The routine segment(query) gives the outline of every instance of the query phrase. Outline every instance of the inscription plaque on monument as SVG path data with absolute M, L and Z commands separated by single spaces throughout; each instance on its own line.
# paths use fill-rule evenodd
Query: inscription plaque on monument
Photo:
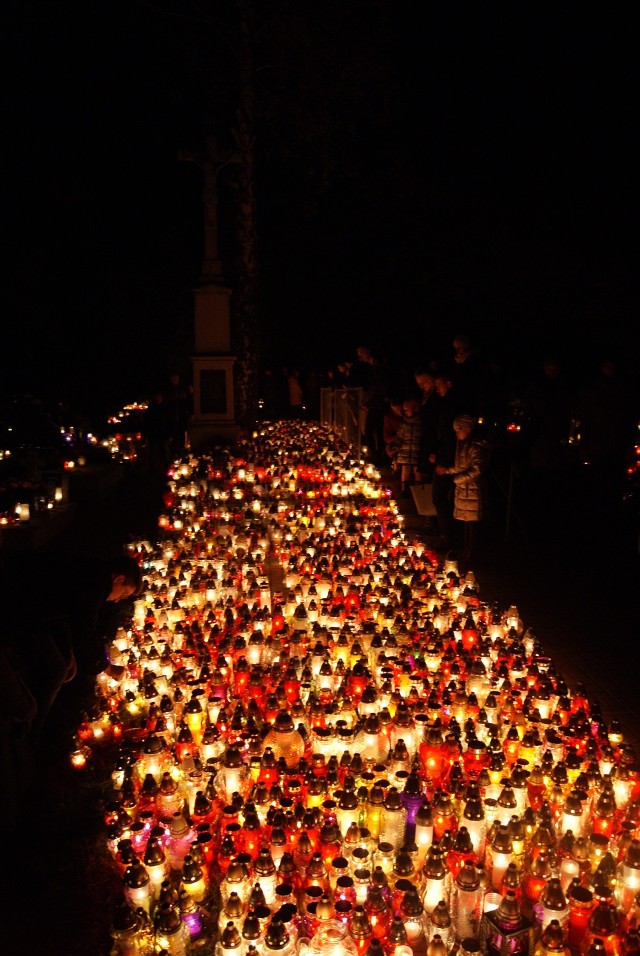
M 225 414 L 227 410 L 227 391 L 226 374 L 224 369 L 200 369 L 200 410 L 203 415 L 218 414 Z

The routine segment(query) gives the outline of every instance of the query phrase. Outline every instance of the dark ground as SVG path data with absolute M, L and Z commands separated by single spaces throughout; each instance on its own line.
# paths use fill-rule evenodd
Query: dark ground
M 637 695 L 638 587 L 639 562 L 636 517 L 615 507 L 565 510 L 554 516 L 551 501 L 534 520 L 526 520 L 517 480 L 508 510 L 509 469 L 496 475 L 493 487 L 495 500 L 494 518 L 485 525 L 483 545 L 474 568 L 482 599 L 505 608 L 515 603 L 526 628 L 531 627 L 571 688 L 582 681 L 591 701 L 598 700 L 606 721 L 620 720 L 626 739 L 640 754 L 640 708 Z M 83 774 L 69 768 L 69 731 L 74 728 L 78 688 L 64 687 L 25 808 L 21 829 L 4 864 L 10 883 L 10 909 L 5 915 L 10 926 L 1 951 L 11 956 L 34 954 L 41 956 L 105 956 L 109 951 L 108 923 L 121 891 L 103 846 L 102 810 L 106 769 L 99 766 L 99 757 Z M 161 489 L 140 463 L 120 465 L 121 478 L 98 494 L 76 503 L 74 520 L 49 544 L 56 549 L 113 555 L 129 540 L 155 534 Z M 427 519 L 417 516 L 412 499 L 400 499 L 408 533 L 430 535 Z M 396 492 L 395 476 L 385 472 L 384 477 Z

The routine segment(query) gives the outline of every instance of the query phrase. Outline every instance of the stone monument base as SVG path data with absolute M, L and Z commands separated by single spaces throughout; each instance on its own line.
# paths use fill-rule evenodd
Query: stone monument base
M 235 420 L 233 370 L 236 356 L 216 354 L 199 354 L 191 357 L 193 368 L 194 412 L 189 429 L 189 435 L 192 447 L 201 447 L 206 444 L 215 443 L 231 444 L 237 439 L 238 427 Z
M 205 449 L 210 446 L 220 445 L 229 446 L 236 443 L 240 430 L 238 425 L 233 422 L 199 422 L 191 421 L 188 432 L 192 450 Z

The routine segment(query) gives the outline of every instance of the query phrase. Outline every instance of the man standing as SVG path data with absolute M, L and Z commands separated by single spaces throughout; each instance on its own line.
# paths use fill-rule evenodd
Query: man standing
M 388 369 L 385 363 L 375 355 L 368 346 L 358 346 L 356 352 L 358 360 L 354 367 L 353 376 L 354 384 L 362 388 L 361 407 L 361 441 L 368 450 L 369 460 L 374 464 L 380 466 L 386 463 L 383 423 L 388 401 Z
M 185 450 L 188 439 L 188 430 L 193 410 L 193 398 L 190 390 L 183 385 L 180 376 L 176 371 L 170 374 L 165 397 L 167 426 L 169 435 L 169 454 L 172 459 L 180 457 Z

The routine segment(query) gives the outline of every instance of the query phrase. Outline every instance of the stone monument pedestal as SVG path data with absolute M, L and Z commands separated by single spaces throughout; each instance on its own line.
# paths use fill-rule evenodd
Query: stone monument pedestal
M 204 254 L 199 285 L 194 291 L 195 316 L 194 354 L 191 358 L 193 377 L 193 414 L 189 429 L 189 437 L 192 447 L 217 444 L 233 444 L 237 437 L 238 429 L 235 419 L 235 395 L 233 369 L 236 358 L 231 352 L 230 319 L 230 302 L 231 290 L 225 286 L 218 246 L 218 173 L 230 162 L 229 158 L 221 154 L 214 136 L 208 135 L 204 154 L 198 157 L 188 153 L 184 158 L 197 164 L 203 173 L 203 226 Z
M 189 428 L 189 437 L 193 449 L 208 444 L 230 444 L 235 441 L 238 429 L 235 420 L 233 369 L 236 357 L 230 353 L 230 290 L 216 282 L 207 282 L 195 289 L 195 354 L 191 356 L 193 375 L 193 415 Z

